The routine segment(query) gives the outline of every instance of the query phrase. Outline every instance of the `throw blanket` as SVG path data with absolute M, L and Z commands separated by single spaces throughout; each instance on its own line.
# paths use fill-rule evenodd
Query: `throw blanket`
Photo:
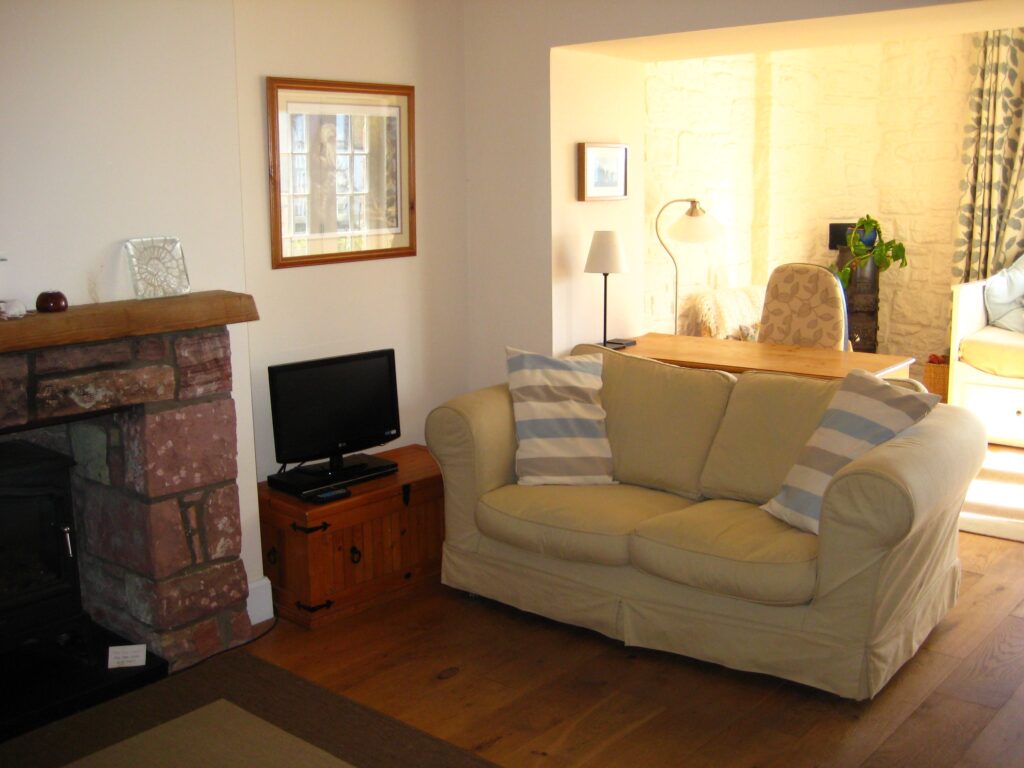
M 680 334 L 755 341 L 765 296 L 765 286 L 748 286 L 740 288 L 710 289 L 699 290 L 683 297 L 680 315 Z

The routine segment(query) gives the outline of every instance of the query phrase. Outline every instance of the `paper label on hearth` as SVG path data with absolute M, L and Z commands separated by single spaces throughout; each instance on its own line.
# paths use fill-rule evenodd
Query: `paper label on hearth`
M 139 644 L 137 645 L 111 646 L 108 650 L 108 669 L 129 667 L 144 666 L 146 662 L 146 644 Z

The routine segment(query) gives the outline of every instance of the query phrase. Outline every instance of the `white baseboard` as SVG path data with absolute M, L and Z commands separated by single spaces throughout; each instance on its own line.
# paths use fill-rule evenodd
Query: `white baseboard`
M 247 611 L 252 624 L 257 624 L 272 619 L 274 615 L 271 584 L 268 578 L 264 576 L 254 581 L 249 583 L 249 595 L 247 603 Z

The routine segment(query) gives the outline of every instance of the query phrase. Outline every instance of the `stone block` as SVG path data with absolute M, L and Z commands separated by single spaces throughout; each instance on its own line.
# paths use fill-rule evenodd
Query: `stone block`
M 140 361 L 152 362 L 163 361 L 167 359 L 170 347 L 166 336 L 162 335 L 154 335 L 141 337 L 134 339 L 134 358 Z
M 227 607 L 245 600 L 248 595 L 248 586 L 243 563 L 238 558 L 230 561 L 198 568 L 190 573 L 158 581 L 144 578 L 129 573 L 126 577 L 126 590 L 129 612 L 139 620 L 159 630 L 174 629 L 217 613 Z
M 39 418 L 52 418 L 106 410 L 117 407 L 172 399 L 174 395 L 174 372 L 170 366 L 149 366 L 140 368 L 114 369 L 82 374 L 43 379 L 36 384 L 36 411 Z
M 175 573 L 193 564 L 188 535 L 184 527 L 177 499 L 168 499 L 151 504 L 119 490 L 95 483 L 76 481 L 76 498 L 83 527 L 85 547 L 89 553 L 136 573 L 156 580 Z
M 0 355 L 0 428 L 26 424 L 28 420 L 27 360 L 25 355 Z
M 175 356 L 179 373 L 179 400 L 195 399 L 206 395 L 224 392 L 230 392 L 232 384 L 230 358 L 230 341 L 227 329 L 223 328 L 216 332 L 182 336 L 174 341 Z
M 37 352 L 35 358 L 35 371 L 37 375 L 86 369 L 128 362 L 132 359 L 131 343 L 127 339 L 90 345 L 76 345 L 43 349 Z
M 68 426 L 68 431 L 76 464 L 73 471 L 83 477 L 105 485 L 110 485 L 110 474 L 107 456 L 107 429 L 96 419 L 72 422 Z
M 126 604 L 124 576 L 124 569 L 93 556 L 79 547 L 78 554 L 78 566 L 84 610 L 92 615 L 95 611 L 101 608 L 111 611 L 123 612 Z
M 206 498 L 202 506 L 202 527 L 207 559 L 213 560 L 222 558 L 239 556 L 241 549 L 241 528 L 238 491 L 235 483 L 212 490 Z
M 205 403 L 186 405 L 171 410 L 156 412 L 134 411 L 122 420 L 125 457 L 125 483 L 141 494 L 153 498 L 186 491 L 235 479 L 237 474 L 236 451 L 236 422 L 234 402 L 228 398 Z
M 219 619 L 211 617 L 173 631 L 153 633 L 153 651 L 168 661 L 170 671 L 175 672 L 188 667 L 226 648 L 221 632 Z

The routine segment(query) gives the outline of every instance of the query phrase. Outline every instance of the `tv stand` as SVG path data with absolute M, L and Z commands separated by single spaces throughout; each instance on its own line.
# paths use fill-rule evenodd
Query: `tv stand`
M 321 493 L 397 472 L 398 468 L 397 462 L 372 455 L 359 453 L 343 457 L 333 457 L 328 461 L 306 466 L 300 466 L 290 470 L 268 476 L 267 482 L 270 487 L 303 499 L 309 499 Z

